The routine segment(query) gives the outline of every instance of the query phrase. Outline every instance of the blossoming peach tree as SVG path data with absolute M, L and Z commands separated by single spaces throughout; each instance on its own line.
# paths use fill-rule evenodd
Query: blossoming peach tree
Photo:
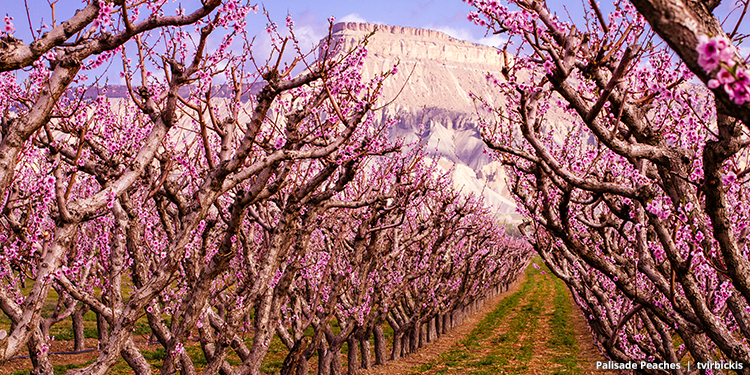
M 669 363 L 720 360 L 745 364 L 739 373 L 750 373 L 750 266 L 748 242 L 750 208 L 748 198 L 750 104 L 747 56 L 742 56 L 737 46 L 748 36 L 745 18 L 749 1 L 738 1 L 732 18 L 722 23 L 712 13 L 721 1 L 644 0 L 614 1 L 608 17 L 595 2 L 587 2 L 579 20 L 554 14 L 543 2 L 519 0 L 507 3 L 468 0 L 477 10 L 468 17 L 474 22 L 509 37 L 503 76 L 488 76 L 505 95 L 508 105 L 485 118 L 484 137 L 494 156 L 508 167 L 509 186 L 527 220 L 521 227 L 551 270 L 569 285 L 584 313 L 598 345 L 610 358 L 619 361 L 640 360 Z M 510 57 L 510 42 L 523 51 Z M 673 373 L 688 373 L 684 365 Z
M 150 374 L 152 367 L 141 352 L 146 340 L 165 348 L 160 373 L 257 374 L 275 333 L 290 347 L 284 372 L 306 373 L 306 362 L 317 350 L 321 373 L 340 373 L 342 343 L 364 343 L 371 331 L 376 335 L 376 362 L 384 362 L 382 326 L 394 314 L 401 333 L 409 332 L 417 341 L 426 324 L 484 297 L 491 287 L 512 281 L 529 258 L 528 247 L 508 237 L 477 199 L 461 197 L 450 189 L 449 182 L 416 152 L 410 157 L 397 155 L 400 145 L 387 140 L 387 123 L 376 123 L 371 113 L 384 80 L 397 69 L 364 79 L 359 73 L 367 53 L 364 44 L 342 51 L 330 34 L 313 53 L 304 53 L 294 34 L 294 24 L 288 16 L 285 29 L 268 20 L 272 55 L 256 58 L 244 25 L 258 7 L 234 1 L 205 0 L 192 11 L 163 1 L 92 1 L 63 23 L 46 25 L 27 43 L 15 37 L 13 18 L 7 14 L 0 42 L 0 197 L 0 308 L 9 324 L 0 327 L 0 364 L 20 355 L 26 346 L 35 374 L 53 374 L 51 326 L 71 318 L 76 350 L 84 349 L 83 314 L 96 313 L 99 350 L 96 361 L 70 374 L 107 374 L 121 357 L 138 374 Z M 105 81 L 112 66 L 120 67 L 124 98 L 109 98 Z M 196 363 L 187 346 L 199 347 L 206 362 Z M 138 337 L 133 330 L 147 324 L 150 337 Z M 334 318 L 342 331 L 333 333 Z M 363 350 L 363 365 L 371 352 Z
M 316 228 L 317 250 L 310 253 L 305 263 L 315 265 L 304 271 L 306 275 L 295 281 L 295 298 L 285 307 L 285 316 L 289 324 L 278 327 L 280 336 L 291 352 L 284 365 L 296 364 L 297 374 L 308 373 L 305 366 L 317 347 L 319 374 L 341 374 L 341 348 L 347 343 L 347 374 L 358 374 L 360 366 L 368 369 L 372 364 L 369 337 L 374 335 L 375 364 L 384 364 L 386 347 L 383 326 L 385 322 L 393 328 L 391 360 L 413 352 L 449 329 L 460 317 L 456 313 L 489 296 L 487 292 L 510 284 L 525 267 L 531 253 L 528 244 L 505 234 L 502 226 L 475 196 L 466 197 L 453 189 L 449 174 L 437 172 L 435 163 L 424 161 L 422 152 L 415 149 L 408 155 L 396 154 L 365 167 L 369 172 L 358 176 L 337 198 L 347 203 L 327 212 Z M 315 330 L 311 340 L 303 334 L 307 324 Z M 332 331 L 331 319 L 340 330 Z M 318 339 L 326 345 L 314 345 Z

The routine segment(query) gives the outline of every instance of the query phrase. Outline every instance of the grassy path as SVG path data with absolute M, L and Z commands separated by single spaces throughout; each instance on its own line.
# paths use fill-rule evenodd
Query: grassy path
M 567 289 L 564 284 L 550 273 L 530 268 L 526 272 L 526 279 L 518 291 L 502 300 L 467 336 L 441 355 L 439 359 L 413 368 L 407 373 L 412 374 L 475 374 L 479 375 L 502 374 L 586 374 L 591 372 L 592 359 L 581 357 L 575 330 L 571 320 L 573 310 Z M 598 371 L 600 375 L 606 372 Z
M 524 275 L 506 292 L 487 302 L 481 309 L 458 326 L 412 355 L 364 371 L 365 375 L 422 374 L 584 374 L 607 375 L 607 371 L 593 371 L 593 362 L 603 359 L 591 342 L 591 338 L 578 311 L 572 307 L 572 301 L 565 285 L 551 274 L 529 267 Z M 68 369 L 81 367 L 93 362 L 99 351 L 70 356 L 54 356 L 55 374 L 62 374 Z M 276 337 L 263 364 L 262 373 L 277 374 L 287 351 Z M 53 344 L 53 351 L 72 350 L 72 332 L 69 321 L 53 327 L 58 338 Z M 9 362 L 0 367 L 0 375 L 15 375 L 28 374 L 32 366 L 28 358 Z M 154 346 L 142 346 L 144 355 L 157 373 L 164 356 L 164 349 Z M 86 326 L 87 348 L 96 347 L 95 319 L 90 311 L 84 318 Z M 185 346 L 199 368 L 205 361 L 199 346 L 195 344 Z M 111 374 L 132 374 L 132 370 L 121 359 L 112 370 Z M 144 322 L 135 335 L 144 342 L 150 332 Z M 228 359 L 235 365 L 239 361 L 232 356 Z M 311 371 L 316 367 L 311 362 Z

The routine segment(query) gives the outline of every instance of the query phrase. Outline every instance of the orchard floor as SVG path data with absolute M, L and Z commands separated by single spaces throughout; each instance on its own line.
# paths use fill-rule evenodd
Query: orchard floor
M 595 370 L 595 363 L 604 359 L 594 345 L 583 318 L 563 283 L 548 272 L 544 273 L 529 266 L 525 274 L 506 291 L 489 301 L 473 315 L 469 317 L 460 325 L 415 353 L 396 361 L 389 361 L 384 365 L 361 371 L 364 375 L 423 374 L 487 374 L 589 374 L 604 375 L 616 373 Z M 61 374 L 71 367 L 78 367 L 93 362 L 98 355 L 98 350 L 76 355 L 53 355 L 52 360 L 56 365 L 55 372 Z M 16 375 L 28 372 L 32 365 L 28 359 L 18 359 L 0 366 L 0 375 Z M 156 346 L 145 345 L 146 337 L 135 337 L 138 345 L 147 357 L 158 355 Z M 72 341 L 54 341 L 51 352 L 72 350 Z M 113 368 L 113 373 L 128 374 L 133 372 L 123 363 Z M 87 339 L 87 348 L 96 347 L 96 339 Z
M 529 267 L 525 274 L 507 291 L 485 304 L 478 312 L 448 333 L 408 357 L 365 371 L 365 375 L 420 374 L 592 374 L 600 375 L 617 374 L 612 371 L 595 370 L 595 363 L 604 359 L 594 344 L 583 317 L 563 283 L 548 272 L 544 273 Z

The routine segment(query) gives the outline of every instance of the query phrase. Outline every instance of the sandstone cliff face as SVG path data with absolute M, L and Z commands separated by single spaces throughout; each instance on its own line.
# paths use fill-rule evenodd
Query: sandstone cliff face
M 393 136 L 405 137 L 409 141 L 420 141 L 434 157 L 439 157 L 442 168 L 449 169 L 455 164 L 453 175 L 456 186 L 463 186 L 464 190 L 483 194 L 488 202 L 497 208 L 504 220 L 515 221 L 520 218 L 515 213 L 515 206 L 505 187 L 505 176 L 500 165 L 484 153 L 485 146 L 481 139 L 477 112 L 474 103 L 469 96 L 470 91 L 495 105 L 503 105 L 502 100 L 496 89 L 487 82 L 486 75 L 489 71 L 498 77 L 504 64 L 503 55 L 495 48 L 458 40 L 438 31 L 392 26 L 355 23 L 340 23 L 333 26 L 333 35 L 347 51 L 375 30 L 367 45 L 368 55 L 363 68 L 363 77 L 371 77 L 383 71 L 389 71 L 398 63 L 398 73 L 385 82 L 381 103 L 393 102 L 378 114 L 383 120 L 394 117 L 398 121 L 390 131 Z M 424 132 L 419 129 L 420 123 L 424 128 Z
M 333 37 L 341 42 L 344 49 L 348 50 L 361 41 L 365 36 L 375 31 L 367 46 L 368 56 L 363 72 L 367 77 L 383 71 L 389 71 L 398 63 L 399 73 L 387 81 L 383 99 L 388 101 L 400 94 L 393 104 L 394 108 L 440 108 L 465 113 L 473 113 L 473 103 L 467 93 L 472 92 L 494 102 L 498 94 L 488 85 L 485 77 L 487 72 L 499 73 L 503 65 L 503 55 L 495 48 L 458 40 L 438 31 L 393 26 L 353 23 L 338 23 L 333 28 Z

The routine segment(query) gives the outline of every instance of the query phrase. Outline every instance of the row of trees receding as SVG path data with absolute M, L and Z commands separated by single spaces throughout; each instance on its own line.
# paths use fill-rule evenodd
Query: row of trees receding
M 0 364 L 21 354 L 26 346 L 36 374 L 52 374 L 50 327 L 72 318 L 76 350 L 84 349 L 83 316 L 88 310 L 96 313 L 100 353 L 94 363 L 69 374 L 107 374 L 121 357 L 138 375 L 152 372 L 133 330 L 146 320 L 153 340 L 166 350 L 160 373 L 258 374 L 274 334 L 290 349 L 281 372 L 306 374 L 315 354 L 320 374 L 341 373 L 342 346 L 348 344 L 348 373 L 386 361 L 385 323 L 393 327 L 392 359 L 411 352 L 449 329 L 470 309 L 514 280 L 527 263 L 531 252 L 524 243 L 506 235 L 502 226 L 477 198 L 459 195 L 445 175 L 417 149 L 387 140 L 387 124 L 374 123 L 371 114 L 383 82 L 392 71 L 365 80 L 358 74 L 367 50 L 340 51 L 329 36 L 313 55 L 301 53 L 290 18 L 286 38 L 270 22 L 267 28 L 274 52 L 264 63 L 254 57 L 244 27 L 248 13 L 258 8 L 231 1 L 205 1 L 191 12 L 159 1 L 92 1 L 67 21 L 54 25 L 27 44 L 15 38 L 10 19 L 0 40 L 0 111 L 3 115 L 0 148 L 0 237 L 0 308 L 11 324 L 0 332 Z M 87 94 L 87 75 L 98 75 L 108 65 L 120 65 L 128 96 L 117 101 Z M 197 366 L 184 347 L 198 344 L 207 362 Z M 41 314 L 48 303 L 56 304 L 51 314 Z M 239 356 L 240 364 L 230 365 L 229 355 Z M 216 95 L 219 82 L 229 95 Z M 369 338 L 374 337 L 374 362 Z
M 529 219 L 521 228 L 552 271 L 567 283 L 585 314 L 597 343 L 611 360 L 683 363 L 670 373 L 688 373 L 687 362 L 733 362 L 738 373 L 750 373 L 750 264 L 747 239 L 750 210 L 748 203 L 748 155 L 750 116 L 750 77 L 747 60 L 736 46 L 748 37 L 745 19 L 749 1 L 723 5 L 735 10 L 721 23 L 713 13 L 720 10 L 720 1 L 613 1 L 608 15 L 593 1 L 585 3 L 581 18 L 557 17 L 543 2 L 518 0 L 507 7 L 499 2 L 467 1 L 478 9 L 469 16 L 476 23 L 507 36 L 525 51 L 511 60 L 495 82 L 506 95 L 509 107 L 495 110 L 494 122 L 488 116 L 484 139 L 509 170 L 511 191 Z M 646 373 L 666 373 L 657 369 L 641 369 Z M 714 375 L 729 368 L 714 367 Z

